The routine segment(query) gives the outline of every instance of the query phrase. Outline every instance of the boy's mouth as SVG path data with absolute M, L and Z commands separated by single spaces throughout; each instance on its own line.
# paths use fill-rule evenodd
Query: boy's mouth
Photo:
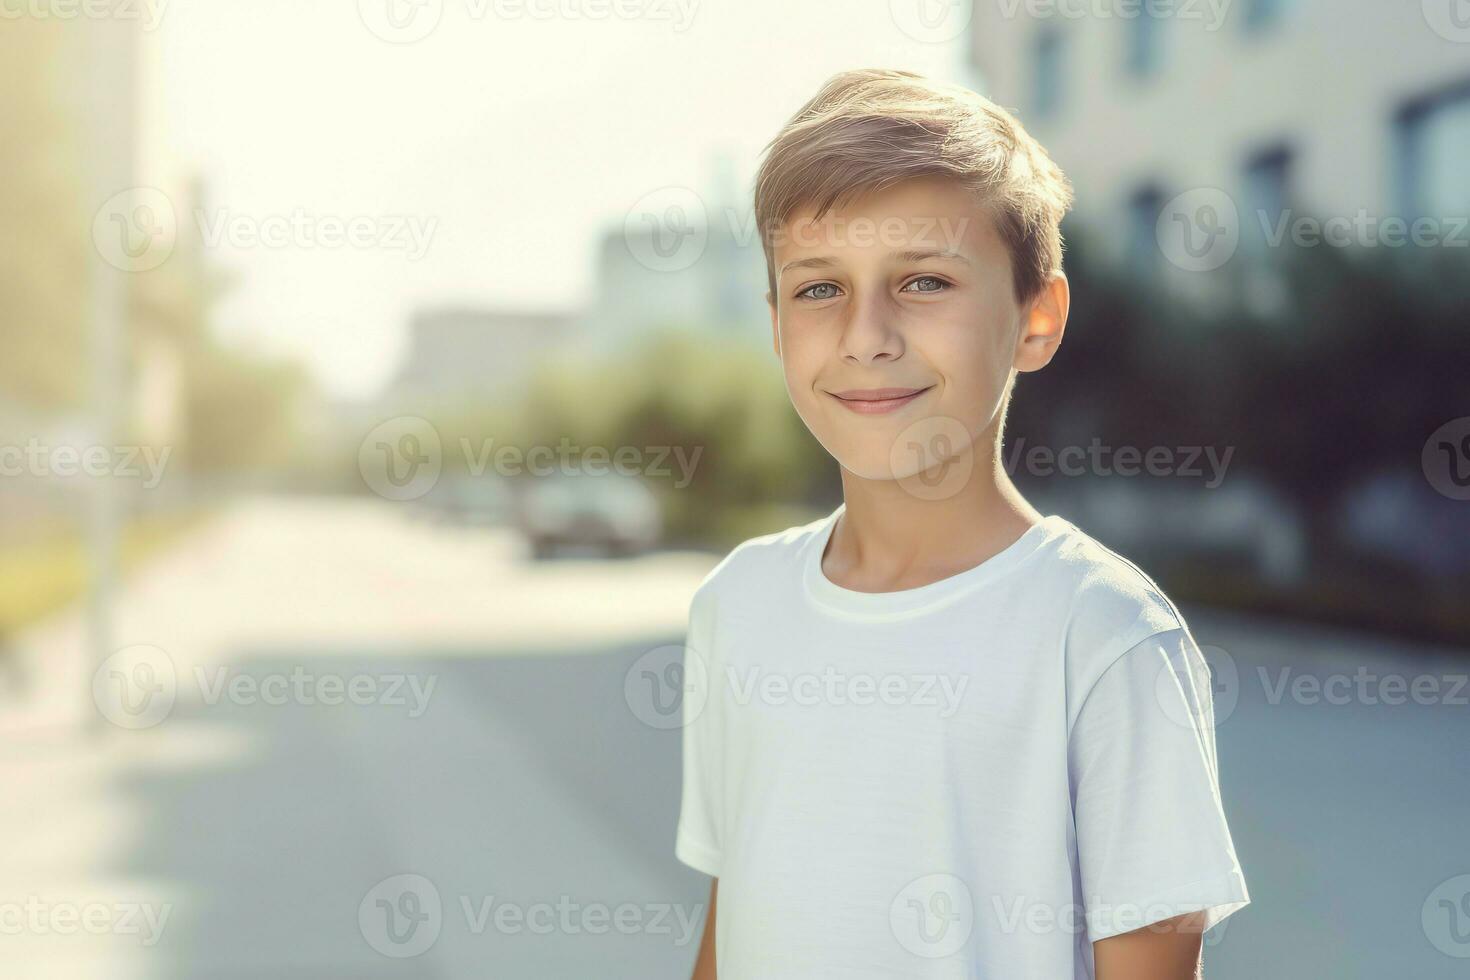
M 900 388 L 896 387 L 867 389 L 852 389 L 835 392 L 827 392 L 846 408 L 860 414 L 884 414 L 895 410 L 909 403 L 931 389 L 933 385 L 920 388 Z

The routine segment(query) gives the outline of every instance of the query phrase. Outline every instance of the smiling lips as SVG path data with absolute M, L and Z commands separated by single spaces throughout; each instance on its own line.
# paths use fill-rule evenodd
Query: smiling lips
M 854 389 L 828 393 L 848 409 L 859 414 L 883 414 L 894 411 L 914 400 L 932 387 L 933 385 L 921 388 L 902 388 L 896 387 L 868 389 Z

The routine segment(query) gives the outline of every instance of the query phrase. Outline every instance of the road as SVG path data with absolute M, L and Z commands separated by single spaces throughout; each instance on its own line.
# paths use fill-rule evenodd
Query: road
M 714 557 L 671 553 L 613 562 L 577 558 L 530 564 L 505 534 L 419 525 L 388 504 L 262 500 L 234 509 L 128 584 L 115 625 L 116 646 L 142 645 L 114 673 L 131 677 L 141 661 L 174 679 L 172 696 L 115 724 L 101 719 L 75 613 L 22 637 L 19 651 L 37 679 L 28 694 L 0 703 L 0 781 L 10 790 L 0 816 L 0 949 L 5 975 L 59 978 L 670 978 L 688 975 L 708 882 L 671 857 L 678 792 L 678 732 L 640 708 L 626 686 L 632 667 L 681 639 L 687 599 Z M 1453 679 L 1470 668 L 1470 655 L 1295 625 L 1186 609 L 1216 666 L 1222 791 L 1254 902 L 1211 938 L 1207 974 L 1211 979 L 1465 977 L 1470 955 L 1470 901 L 1460 922 L 1454 876 L 1470 874 L 1470 710 L 1452 696 Z M 1434 703 L 1389 704 L 1392 675 L 1439 681 Z M 1362 670 L 1370 674 L 1342 704 L 1343 684 Z

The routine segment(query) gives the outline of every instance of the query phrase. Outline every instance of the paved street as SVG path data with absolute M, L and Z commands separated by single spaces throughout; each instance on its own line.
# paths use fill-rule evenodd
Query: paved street
M 10 790 L 0 811 L 0 906 L 32 924 L 0 934 L 3 976 L 61 978 L 671 978 L 687 975 L 708 883 L 671 857 L 678 790 L 678 732 L 640 721 L 624 692 L 630 667 L 651 649 L 681 641 L 688 596 L 715 559 L 705 554 L 664 554 L 616 562 L 574 558 L 531 564 L 507 535 L 418 524 L 385 503 L 259 501 L 235 509 L 128 583 L 115 626 L 116 647 L 145 643 L 177 683 L 168 714 L 137 730 L 97 721 L 79 617 L 68 614 L 20 639 L 16 651 L 37 681 L 28 695 L 0 702 L 0 782 Z M 1254 902 L 1229 922 L 1207 956 L 1210 979 L 1464 977 L 1469 949 L 1470 916 L 1430 895 L 1441 882 L 1470 872 L 1470 708 L 1450 702 L 1451 678 L 1470 669 L 1470 658 L 1316 629 L 1191 611 L 1198 640 L 1227 652 L 1238 678 L 1216 677 L 1224 797 Z M 1375 675 L 1440 678 L 1441 704 L 1330 703 L 1298 678 L 1350 677 L 1362 666 Z

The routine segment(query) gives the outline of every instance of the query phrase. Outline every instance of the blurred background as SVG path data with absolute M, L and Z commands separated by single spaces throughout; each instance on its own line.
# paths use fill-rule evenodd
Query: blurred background
M 1208 937 L 1209 976 L 1463 977 L 1470 968 L 1470 546 L 1470 6 L 1462 0 L 872 0 L 786 4 L 768 0 L 251 0 L 16 0 L 0 4 L 0 784 L 0 977 L 684 977 L 693 961 L 709 885 L 672 857 L 679 784 L 679 648 L 692 589 L 734 543 L 825 515 L 841 500 L 836 469 L 791 410 L 769 342 L 764 266 L 749 191 L 763 145 L 830 74 L 853 67 L 895 66 L 962 83 L 1015 110 L 1076 184 L 1079 205 L 1064 227 L 1075 308 L 1054 365 L 1020 382 L 1008 425 L 1005 466 L 1042 512 L 1061 514 L 1148 569 L 1183 606 L 1213 670 L 1222 792 L 1254 903 Z

